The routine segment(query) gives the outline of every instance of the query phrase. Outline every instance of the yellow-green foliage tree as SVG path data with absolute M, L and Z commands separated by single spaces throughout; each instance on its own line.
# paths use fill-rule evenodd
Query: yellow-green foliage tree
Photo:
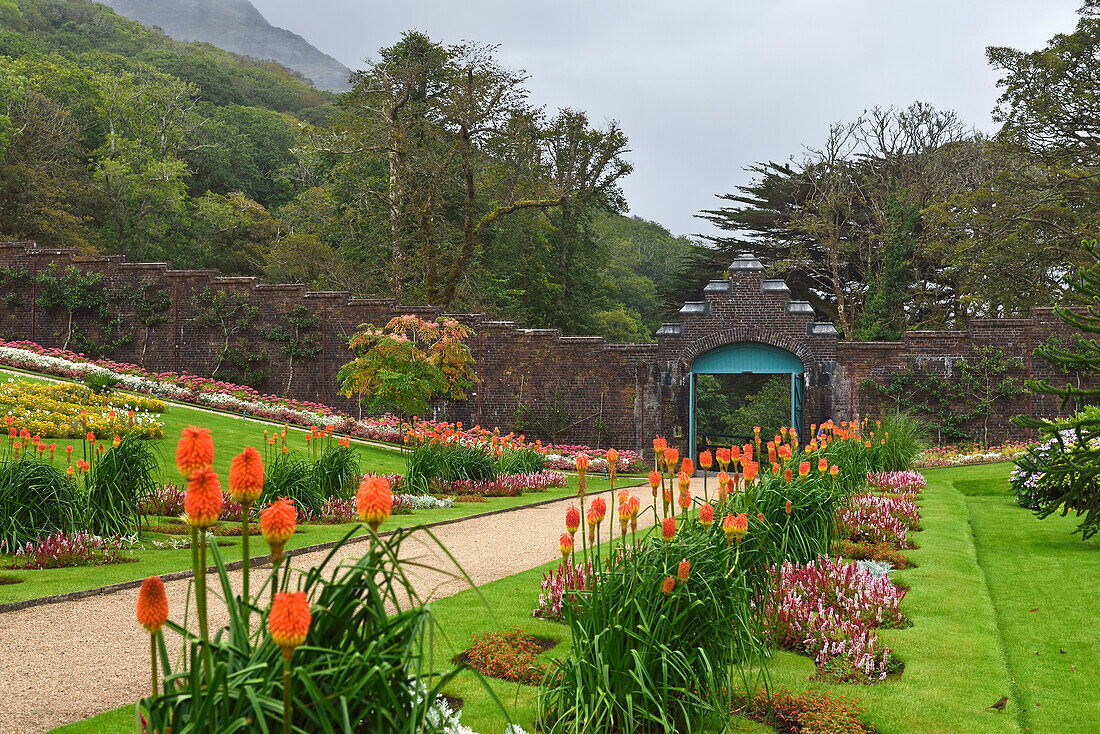
M 423 415 L 433 397 L 442 396 L 454 399 L 466 399 L 467 390 L 479 381 L 473 368 L 474 359 L 466 342 L 473 332 L 453 318 L 441 317 L 432 322 L 413 315 L 395 317 L 381 329 L 369 324 L 365 325 L 349 339 L 349 347 L 359 356 L 340 368 L 341 393 L 347 397 L 357 396 L 360 403 L 375 411 L 389 411 L 411 415 Z

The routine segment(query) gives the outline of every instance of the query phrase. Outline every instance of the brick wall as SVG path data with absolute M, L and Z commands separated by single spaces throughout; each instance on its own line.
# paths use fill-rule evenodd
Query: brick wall
M 731 265 L 728 277 L 708 284 L 701 301 L 685 304 L 677 322 L 662 326 L 654 344 L 610 345 L 601 337 L 564 337 L 559 331 L 523 329 L 511 322 L 491 321 L 481 314 L 450 314 L 476 331 L 470 345 L 481 382 L 466 401 L 440 401 L 432 408 L 437 417 L 527 431 L 531 438 L 644 450 L 655 433 L 667 435 L 685 451 L 688 414 L 687 380 L 693 360 L 709 349 L 736 342 L 762 342 L 794 353 L 806 366 L 803 424 L 877 414 L 885 408 L 876 392 L 863 387 L 866 379 L 882 381 L 914 364 L 946 372 L 981 345 L 992 345 L 1021 360 L 1023 366 L 1012 373 L 1017 379 L 1050 376 L 1067 381 L 1031 356 L 1033 348 L 1056 334 L 1070 335 L 1050 308 L 1035 308 L 1027 319 L 974 319 L 964 331 L 908 332 L 902 341 L 887 343 L 838 343 L 833 325 L 816 322 L 809 304 L 792 300 L 784 282 L 766 278 L 762 263 L 745 255 Z M 195 322 L 196 304 L 216 291 L 234 293 L 259 311 L 249 330 L 237 337 L 242 348 L 263 359 L 267 373 L 260 390 L 328 404 L 355 414 L 356 404 L 338 395 L 336 372 L 352 356 L 346 341 L 361 323 L 381 325 L 396 315 L 413 313 L 430 319 L 443 313 L 432 306 L 402 306 L 389 299 L 357 298 L 343 292 L 311 292 L 301 285 L 264 284 L 247 277 L 222 277 L 215 271 L 176 271 L 164 263 L 127 263 L 119 256 L 83 257 L 71 250 L 39 249 L 31 243 L 0 243 L 0 338 L 32 340 L 45 346 L 61 347 L 70 328 L 66 311 L 44 307 L 36 276 L 55 268 L 101 273 L 110 300 L 109 311 L 134 338 L 106 356 L 143 365 L 145 369 L 211 375 L 222 347 L 222 335 Z M 317 358 L 297 364 L 287 392 L 288 366 L 278 344 L 262 336 L 265 329 L 284 323 L 288 313 L 304 304 L 321 324 L 311 335 L 321 349 Z M 990 421 L 994 440 L 1017 432 L 1007 421 L 1019 412 L 1051 417 L 1060 411 L 1055 399 L 1026 396 L 998 404 Z M 119 294 L 140 284 L 169 299 L 163 322 L 148 330 L 136 323 L 133 305 Z M 98 318 L 78 314 L 72 324 L 100 345 L 109 337 Z M 552 436 L 532 429 L 533 421 L 544 417 L 559 405 L 558 432 Z

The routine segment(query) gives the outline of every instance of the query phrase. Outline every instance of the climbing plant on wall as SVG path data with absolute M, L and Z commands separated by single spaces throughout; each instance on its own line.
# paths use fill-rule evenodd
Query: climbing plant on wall
M 132 306 L 135 323 L 143 328 L 143 333 L 140 363 L 144 367 L 151 336 L 155 328 L 168 322 L 168 312 L 171 306 L 171 297 L 161 282 L 153 278 L 144 278 L 125 289 L 125 296 Z
M 46 271 L 38 273 L 36 280 L 38 288 L 37 306 L 47 310 L 63 310 L 67 316 L 64 332 L 57 336 L 63 336 L 62 348 L 68 349 L 79 327 L 73 321 L 79 315 L 90 315 L 106 325 L 109 320 L 109 301 L 107 289 L 102 285 L 103 275 L 97 272 L 85 272 L 71 265 L 63 270 L 53 263 Z M 90 342 L 85 335 L 79 339 L 81 347 L 86 348 Z
M 216 290 L 209 287 L 193 294 L 194 322 L 198 326 L 215 330 L 221 340 L 221 346 L 211 376 L 216 376 L 227 360 L 236 364 L 240 357 L 235 353 L 231 355 L 235 339 L 250 328 L 258 315 L 259 309 L 251 304 L 245 295 L 223 290 Z
M 954 360 L 949 370 L 932 369 L 930 363 L 912 364 L 906 369 L 892 373 L 888 381 L 880 382 L 870 378 L 862 383 L 863 388 L 875 392 L 897 412 L 906 411 L 930 418 L 934 424 L 938 441 L 957 441 L 978 439 L 988 446 L 989 422 L 998 403 L 1016 398 L 1024 393 L 1022 381 L 1012 375 L 1013 371 L 1024 367 L 1022 361 L 993 346 L 984 346 L 976 349 L 971 357 Z M 977 438 L 969 427 L 980 422 L 981 434 Z
M 288 372 L 284 393 L 289 396 L 292 385 L 296 361 L 317 359 L 322 349 L 317 334 L 321 326 L 321 321 L 313 315 L 305 305 L 298 305 L 283 317 L 280 323 L 268 328 L 262 329 L 260 333 L 264 338 L 275 342 L 282 353 L 287 358 Z

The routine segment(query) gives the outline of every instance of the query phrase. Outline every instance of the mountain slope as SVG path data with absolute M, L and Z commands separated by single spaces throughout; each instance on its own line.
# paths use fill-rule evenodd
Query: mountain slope
M 291 31 L 271 25 L 248 0 L 102 0 L 118 13 L 150 26 L 160 27 L 168 35 L 179 40 L 206 42 L 233 52 L 262 59 L 271 59 L 308 77 L 318 88 L 333 91 L 347 91 L 351 71 L 335 59 L 325 54 Z

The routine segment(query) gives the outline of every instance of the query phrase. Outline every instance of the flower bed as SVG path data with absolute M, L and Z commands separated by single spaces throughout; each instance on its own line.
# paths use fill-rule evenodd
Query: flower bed
M 541 492 L 554 487 L 565 487 L 568 483 L 567 477 L 558 471 L 542 471 L 525 474 L 507 474 L 498 476 L 495 480 L 478 482 L 463 480 L 444 483 L 439 486 L 439 494 L 478 495 L 485 497 L 512 497 L 519 496 L 526 492 Z
M 545 666 L 537 660 L 537 655 L 547 648 L 537 639 L 524 634 L 518 627 L 508 631 L 473 635 L 473 645 L 459 657 L 473 669 L 489 677 L 531 685 L 537 685 L 542 679 L 545 673 Z
M 770 691 L 759 689 L 751 700 L 742 691 L 735 695 L 735 711 L 774 728 L 778 734 L 874 734 L 875 727 L 862 721 L 865 710 L 858 698 L 852 699 L 827 691 L 808 691 L 795 694 L 784 687 Z
M 45 438 L 82 438 L 89 432 L 105 437 L 135 433 L 151 438 L 163 438 L 163 424 L 154 416 L 165 411 L 167 406 L 160 400 L 124 395 L 102 396 L 81 385 L 66 383 L 44 384 L 30 383 L 12 378 L 0 384 L 0 415 L 5 416 L 6 426 Z
M 885 543 L 900 549 L 912 547 L 908 538 L 909 530 L 919 529 L 920 511 L 916 503 L 903 497 L 877 495 L 872 493 L 863 493 L 854 496 L 837 514 L 838 530 L 839 537 L 856 542 Z
M 104 538 L 82 531 L 71 534 L 54 534 L 29 543 L 12 551 L 0 542 L 0 553 L 10 553 L 12 558 L 5 567 L 15 569 L 45 569 L 104 565 L 137 560 L 126 552 L 132 548 L 134 539 L 117 537 Z
M 927 449 L 915 465 L 918 468 L 934 468 L 998 462 L 1012 460 L 1028 448 L 1029 444 L 1021 441 L 1008 441 L 1002 444 L 986 448 L 959 446 L 938 446 Z
M 898 495 L 905 495 L 912 499 L 919 498 L 927 484 L 927 480 L 921 473 L 912 470 L 896 472 L 869 472 L 866 476 L 866 480 L 869 487 L 883 493 Z
M 777 569 L 772 569 L 773 588 L 765 600 L 766 627 L 774 644 L 781 648 L 804 652 L 814 658 L 821 674 L 833 680 L 880 680 L 897 667 L 890 648 L 879 641 L 875 630 L 880 627 L 900 627 L 905 623 L 899 606 L 906 592 L 895 586 L 886 575 L 877 576 L 850 563 L 823 557 L 810 564 L 798 565 L 787 562 Z
M 373 416 L 359 420 L 323 404 L 260 393 L 253 388 L 203 377 L 172 372 L 152 372 L 135 365 L 107 360 L 93 360 L 66 350 L 43 347 L 33 342 L 0 340 L 0 364 L 75 380 L 82 380 L 91 375 L 116 378 L 120 389 L 247 415 L 253 417 L 307 428 L 311 426 L 332 426 L 334 432 L 363 439 L 400 445 L 405 442 L 413 426 L 393 415 Z M 489 431 L 478 426 L 463 428 L 462 424 L 418 420 L 415 425 L 417 429 L 438 433 L 456 431 L 465 440 L 489 441 L 494 435 L 500 438 L 500 431 Z M 605 455 L 605 451 L 577 445 L 549 445 L 540 449 L 550 451 L 559 460 L 547 468 L 571 470 L 577 454 L 582 452 L 594 457 Z M 618 472 L 635 471 L 643 467 L 643 460 L 635 452 L 622 450 L 618 463 Z M 593 459 L 594 470 L 606 470 L 606 459 Z

